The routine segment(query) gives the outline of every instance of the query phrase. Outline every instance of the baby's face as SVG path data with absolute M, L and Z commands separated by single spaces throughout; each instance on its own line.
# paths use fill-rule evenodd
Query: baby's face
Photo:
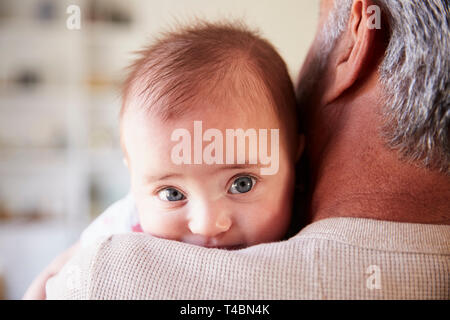
M 163 122 L 159 118 L 130 111 L 124 115 L 122 130 L 124 144 L 127 154 L 127 162 L 130 170 L 132 191 L 139 214 L 141 226 L 144 232 L 160 237 L 207 247 L 233 249 L 245 247 L 260 243 L 280 240 L 285 234 L 289 225 L 294 185 L 294 159 L 290 156 L 283 130 L 274 114 L 267 111 L 261 112 L 246 110 L 237 103 L 227 108 L 208 108 L 204 106 L 197 106 L 179 119 Z M 270 129 L 280 129 L 278 164 L 278 171 L 271 175 L 262 175 L 260 169 L 269 165 L 249 164 L 248 140 L 245 154 L 246 164 L 236 164 L 237 160 L 232 164 L 226 164 L 226 129 L 268 129 L 268 139 L 270 143 Z M 219 130 L 223 136 L 223 154 L 224 164 L 207 164 L 204 157 L 200 158 L 201 164 L 194 164 L 194 157 L 208 152 L 207 147 L 212 141 L 203 141 L 201 153 L 194 149 L 194 136 L 199 137 L 198 130 L 194 132 L 194 121 L 202 121 L 202 134 L 209 129 Z M 179 164 L 174 161 L 173 149 L 181 140 L 171 141 L 172 133 L 178 128 L 190 133 L 191 156 L 192 162 Z M 268 144 L 269 154 L 274 147 Z

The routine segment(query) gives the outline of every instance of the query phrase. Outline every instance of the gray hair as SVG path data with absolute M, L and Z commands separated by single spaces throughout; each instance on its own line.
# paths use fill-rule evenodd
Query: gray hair
M 450 174 L 450 59 L 450 45 L 449 12 L 447 0 L 430 0 L 426 1 L 408 0 L 373 0 L 380 8 L 390 33 L 390 40 L 383 60 L 379 69 L 381 80 L 385 93 L 385 103 L 382 111 L 385 121 L 381 131 L 389 147 L 399 150 L 402 158 L 408 161 L 421 161 L 424 166 Z M 353 0 L 335 0 L 334 6 L 322 31 L 321 46 L 321 64 L 325 64 L 330 52 L 347 26 Z

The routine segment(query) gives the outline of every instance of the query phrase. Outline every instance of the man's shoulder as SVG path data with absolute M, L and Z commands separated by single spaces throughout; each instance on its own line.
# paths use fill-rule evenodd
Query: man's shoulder
M 174 241 L 157 238 L 142 234 L 115 235 L 102 240 L 81 259 L 81 277 L 84 289 L 71 296 L 79 296 L 81 291 L 85 297 L 96 299 L 339 299 L 450 299 L 450 248 L 447 240 L 450 233 L 449 226 L 403 224 L 365 219 L 343 218 L 320 220 L 308 226 L 290 240 L 257 245 L 244 249 L 232 251 L 204 248 Z M 55 286 L 67 285 L 64 281 L 58 281 Z

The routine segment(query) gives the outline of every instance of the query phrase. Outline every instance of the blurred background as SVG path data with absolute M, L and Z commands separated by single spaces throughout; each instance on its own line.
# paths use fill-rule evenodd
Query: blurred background
M 263 35 L 273 43 L 287 63 L 291 76 L 295 79 L 315 33 L 319 0 L 127 0 L 86 0 L 82 1 L 50 0 L 0 0 L 0 299 L 20 299 L 33 278 L 55 257 L 77 240 L 84 227 L 112 203 L 125 195 L 129 189 L 128 173 L 122 162 L 122 156 L 119 145 L 118 116 L 120 105 L 120 84 L 125 76 L 124 69 L 133 57 L 132 52 L 147 44 L 155 35 L 173 25 L 175 21 L 187 22 L 194 17 L 215 21 L 222 18 L 243 19 L 250 27 L 259 29 Z M 69 29 L 67 21 L 75 11 L 66 12 L 71 4 L 79 7 L 81 16 L 80 29 Z

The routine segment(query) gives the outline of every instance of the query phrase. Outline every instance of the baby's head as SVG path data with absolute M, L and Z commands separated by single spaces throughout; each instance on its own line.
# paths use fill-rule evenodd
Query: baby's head
M 195 26 L 168 33 L 151 46 L 140 52 L 141 56 L 133 64 L 124 87 L 121 115 L 121 138 L 126 162 L 130 170 L 131 186 L 143 231 L 155 236 L 209 247 L 238 248 L 282 239 L 290 224 L 295 177 L 295 163 L 303 149 L 303 138 L 298 134 L 295 98 L 292 83 L 283 60 L 269 43 L 246 29 L 226 24 L 199 23 Z

